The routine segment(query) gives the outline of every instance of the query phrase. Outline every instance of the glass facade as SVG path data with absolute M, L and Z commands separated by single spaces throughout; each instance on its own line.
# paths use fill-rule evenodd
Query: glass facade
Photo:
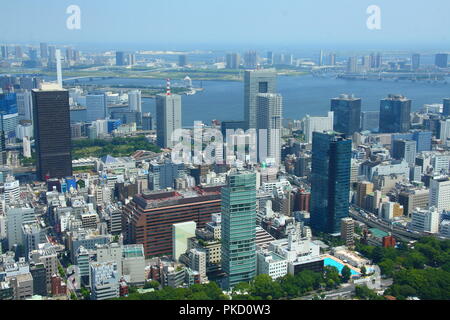
M 344 135 L 340 135 L 333 132 L 325 133 L 313 132 L 312 159 L 311 207 L 311 226 L 318 231 L 328 233 L 336 233 L 340 232 L 340 220 L 348 216 L 349 204 L 350 176 L 352 143 L 350 139 L 346 139 Z
M 387 98 L 380 101 L 380 133 L 387 133 L 406 132 L 410 130 L 411 122 L 410 118 L 411 108 L 411 100 L 410 100 L 402 96 L 391 95 Z
M 253 279 L 256 275 L 256 174 L 245 172 L 240 172 L 229 175 L 227 182 L 227 186 L 222 188 L 222 269 L 227 275 L 224 285 L 227 289 L 241 282 L 247 282 Z
M 347 135 L 351 135 L 355 132 L 359 132 L 361 125 L 360 123 L 361 119 L 361 99 L 345 95 L 344 96 L 337 98 L 331 100 L 331 109 L 334 113 L 334 130 L 338 132 L 343 133 Z

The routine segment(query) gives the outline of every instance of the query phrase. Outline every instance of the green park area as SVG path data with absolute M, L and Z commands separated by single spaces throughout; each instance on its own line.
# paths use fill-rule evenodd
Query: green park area
M 149 142 L 145 136 L 140 136 L 136 137 L 126 137 L 128 138 L 117 137 L 110 140 L 92 139 L 88 139 L 72 140 L 72 158 L 77 159 L 91 157 L 102 157 L 108 155 L 115 157 L 125 156 L 129 156 L 137 150 L 142 150 L 151 151 L 156 153 L 160 152 L 160 148 Z

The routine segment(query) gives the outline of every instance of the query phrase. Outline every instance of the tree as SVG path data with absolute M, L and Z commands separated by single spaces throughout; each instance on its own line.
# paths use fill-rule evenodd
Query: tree
M 160 283 L 159 282 L 152 280 L 150 281 L 145 283 L 144 285 L 144 289 L 151 289 L 149 288 L 158 289 L 160 285 Z
M 351 269 L 346 265 L 342 268 L 341 272 L 343 281 L 346 282 L 348 282 L 350 280 L 351 276 Z
M 250 291 L 252 295 L 261 297 L 263 299 L 267 299 L 270 297 L 274 299 L 279 299 L 283 294 L 281 286 L 278 282 L 273 281 L 269 275 L 265 274 L 261 274 L 255 277 L 252 283 L 252 287 Z
M 367 271 L 365 266 L 362 266 L 360 270 L 362 275 L 362 276 L 366 276 Z

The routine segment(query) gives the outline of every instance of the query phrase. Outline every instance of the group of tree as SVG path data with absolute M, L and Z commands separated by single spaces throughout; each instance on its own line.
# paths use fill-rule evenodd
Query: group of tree
M 162 288 L 163 289 L 141 294 L 133 290 L 126 297 L 117 298 L 117 300 L 227 300 L 228 298 L 214 281 L 207 284 L 195 284 L 187 288 L 175 288 L 167 286 Z M 146 287 L 157 288 L 157 283 L 153 282 Z
M 115 157 L 120 156 L 128 156 L 138 150 L 142 150 L 151 151 L 157 153 L 161 151 L 159 147 L 149 142 L 145 136 L 139 136 L 137 137 L 129 137 L 125 138 L 121 137 L 116 137 L 110 140 L 96 139 L 80 139 L 72 141 L 72 148 L 73 158 L 76 159 L 88 157 L 92 156 L 99 157 L 110 155 Z
M 289 274 L 281 278 L 274 280 L 267 274 L 261 274 L 257 276 L 249 283 L 240 283 L 233 288 L 232 295 L 233 300 L 263 300 L 290 299 L 303 296 L 316 291 L 330 290 L 338 288 L 341 283 L 347 282 L 350 278 L 351 272 L 347 266 L 343 268 L 340 275 L 336 267 L 325 266 L 323 273 L 306 270 L 300 272 L 295 275 Z
M 394 278 L 393 285 L 384 294 L 395 296 L 398 299 L 405 299 L 408 297 L 417 297 L 421 299 L 445 300 L 450 298 L 450 240 L 441 241 L 433 237 L 423 237 L 411 246 L 402 243 L 396 248 L 384 248 L 357 244 L 356 250 L 365 256 L 373 260 L 374 263 L 378 264 L 383 275 Z

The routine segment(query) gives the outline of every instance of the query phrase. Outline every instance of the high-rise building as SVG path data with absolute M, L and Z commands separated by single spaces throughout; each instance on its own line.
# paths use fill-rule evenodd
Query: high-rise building
M 269 69 L 265 70 L 259 69 L 261 70 L 249 70 L 245 71 L 244 80 L 244 111 L 245 121 L 247 125 L 247 129 L 257 129 L 257 95 L 260 93 L 276 93 L 276 73 L 274 69 Z
M 33 100 L 34 136 L 35 138 L 37 165 L 37 176 L 39 180 L 45 180 L 49 178 L 60 178 L 72 176 L 71 139 L 70 118 L 69 94 L 67 90 L 63 90 L 56 86 L 43 86 L 43 89 L 36 89 L 32 90 Z
M 352 95 L 348 95 L 342 94 L 337 98 L 331 99 L 331 109 L 334 113 L 334 123 L 333 127 L 335 131 L 348 135 L 352 135 L 360 130 L 361 112 L 361 98 L 356 98 Z
M 48 60 L 52 62 L 56 61 L 56 47 L 54 46 L 48 46 Z
M 352 141 L 344 136 L 333 132 L 322 133 L 318 132 L 313 132 L 312 157 L 311 198 L 311 226 L 318 231 L 329 233 L 340 233 L 340 227 L 341 219 L 348 216 L 351 166 L 351 161 Z
M 2 59 L 8 59 L 9 54 L 8 51 L 8 46 L 4 45 L 2 45 L 1 48 L 1 55 Z
M 227 178 L 227 186 L 222 188 L 222 220 L 221 224 L 222 228 L 221 232 L 222 240 L 222 270 L 226 273 L 225 288 L 230 288 L 241 282 L 250 282 L 256 275 L 256 173 L 242 172 L 231 173 Z
M 256 51 L 249 51 L 245 53 L 244 58 L 244 67 L 247 69 L 256 69 L 258 65 L 258 56 Z
M 378 131 L 379 125 L 379 118 L 380 112 L 378 111 L 364 111 L 362 112 L 361 113 L 361 130 L 363 131 L 367 130 L 372 131 Z
M 119 51 L 117 52 L 116 53 L 116 65 L 119 66 L 125 66 L 126 64 L 125 57 L 125 53 L 120 51 Z
M 313 137 L 313 132 L 318 131 L 318 132 L 327 131 L 333 130 L 334 124 L 334 112 L 329 111 L 327 117 L 311 117 L 307 115 L 304 120 L 304 125 L 305 139 L 307 143 L 312 143 Z
M 174 131 L 182 128 L 182 120 L 181 97 L 180 95 L 172 94 L 171 95 L 169 90 L 166 94 L 158 94 L 156 97 L 156 117 L 157 145 L 162 148 L 172 148 L 174 144 L 172 140 L 172 135 Z
M 442 177 L 437 177 L 430 181 L 430 194 L 429 205 L 431 207 L 435 207 L 440 213 L 445 210 L 446 211 L 450 211 L 450 179 L 444 176 Z
M 40 43 L 40 55 L 42 59 L 47 59 L 48 57 L 48 47 L 47 43 Z
M 240 58 L 239 54 L 235 53 L 230 53 L 226 55 L 226 68 L 229 69 L 239 69 L 240 65 Z
M 411 114 L 411 100 L 403 96 L 399 95 L 394 95 L 390 94 L 387 98 L 380 100 L 380 133 L 389 133 L 406 132 L 410 129 L 411 125 L 410 112 Z
M 87 117 L 87 121 L 93 121 L 105 119 L 107 116 L 107 111 L 106 98 L 104 93 L 91 93 L 86 96 Z
M 129 107 L 130 111 L 141 112 L 142 112 L 142 106 L 141 91 L 139 90 L 133 90 L 128 93 L 128 99 Z
M 268 162 L 273 163 L 278 167 L 281 163 L 281 147 L 282 115 L 283 111 L 282 102 L 282 96 L 278 94 L 268 93 L 261 93 L 257 95 L 257 118 L 258 140 L 258 162 Z
M 450 98 L 445 98 L 443 101 L 443 115 L 446 116 L 450 116 Z
M 357 61 L 358 63 L 357 57 L 349 57 L 347 63 L 347 73 L 356 73 L 358 70 L 358 66 Z
M 432 207 L 427 210 L 418 208 L 414 210 L 414 211 L 411 215 L 412 220 L 410 226 L 413 230 L 421 232 L 437 233 L 439 232 L 440 212 L 434 207 Z
M 413 54 L 411 60 L 411 67 L 413 71 L 420 69 L 421 55 L 416 53 L 417 54 Z
M 356 200 L 356 205 L 361 208 L 367 208 L 366 203 L 366 199 L 367 195 L 373 192 L 374 184 L 368 181 L 363 181 L 358 183 L 357 187 Z
M 347 218 L 343 218 L 341 221 L 341 237 L 345 242 L 346 246 L 350 246 L 349 247 L 354 245 L 354 222 L 352 218 L 348 217 Z
M 404 160 L 409 163 L 407 164 L 413 165 L 415 164 L 416 152 L 416 141 L 399 139 L 401 140 L 394 140 L 392 144 L 392 157 L 395 159 L 400 160 Z
M 267 63 L 268 65 L 272 65 L 274 62 L 274 53 L 272 51 L 268 51 L 267 54 Z
M 23 58 L 23 54 L 22 47 L 20 45 L 16 45 L 15 48 L 15 55 L 16 59 L 21 59 Z
M 186 54 L 182 54 L 178 56 L 178 65 L 179 67 L 183 67 L 187 66 L 188 62 L 187 56 Z
M 211 215 L 220 211 L 220 187 L 204 188 L 200 188 L 198 192 L 189 191 L 185 193 L 181 191 L 169 191 L 147 192 L 134 196 L 133 200 L 123 209 L 123 221 L 126 221 L 127 229 L 124 231 L 126 243 L 140 243 L 144 245 L 145 252 L 145 256 L 149 256 L 172 253 L 172 224 L 190 221 L 196 221 L 198 228 L 203 228 L 205 224 L 211 221 Z
M 439 53 L 435 55 L 435 66 L 439 67 L 440 68 L 447 68 L 448 64 L 448 54 L 446 53 Z

